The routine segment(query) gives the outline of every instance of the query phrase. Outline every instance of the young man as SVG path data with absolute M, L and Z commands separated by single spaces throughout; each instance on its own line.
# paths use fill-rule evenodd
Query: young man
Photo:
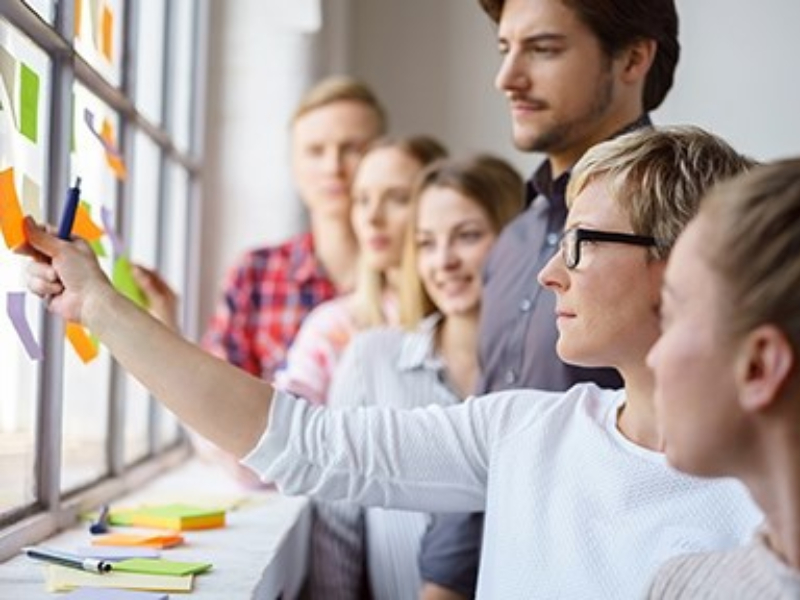
M 202 342 L 206 350 L 256 376 L 271 379 L 275 371 L 282 366 L 289 346 L 308 312 L 318 304 L 351 287 L 354 281 L 357 247 L 350 223 L 350 187 L 358 162 L 369 143 L 386 132 L 385 111 L 375 95 L 364 84 L 346 77 L 333 77 L 324 80 L 309 91 L 301 101 L 291 121 L 292 169 L 298 192 L 309 213 L 310 229 L 280 245 L 256 249 L 246 254 L 230 272 L 219 305 Z
M 534 172 L 528 184 L 528 209 L 505 229 L 493 251 L 486 269 L 479 352 L 482 373 L 477 394 L 523 387 L 563 392 L 578 381 L 592 380 L 604 387 L 622 387 L 618 374 L 609 370 L 584 369 L 563 363 L 556 354 L 555 296 L 537 284 L 536 275 L 557 250 L 567 211 L 564 196 L 572 166 L 592 145 L 631 129 L 650 126 L 648 112 L 658 107 L 671 87 L 679 53 L 677 12 L 673 0 L 490 0 L 479 0 L 482 8 L 498 26 L 498 48 L 503 59 L 494 85 L 508 98 L 515 146 L 520 150 L 543 153 L 547 159 Z M 481 520 L 477 515 L 469 518 L 442 516 L 428 535 L 422 557 L 422 577 L 461 594 L 434 596 L 441 599 L 470 597 L 477 573 Z

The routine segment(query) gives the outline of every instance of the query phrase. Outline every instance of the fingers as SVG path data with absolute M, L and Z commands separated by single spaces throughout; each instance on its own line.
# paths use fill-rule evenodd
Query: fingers
M 49 263 L 39 262 L 32 262 L 27 266 L 28 286 L 32 292 L 41 297 L 47 297 L 59 295 L 64 291 L 64 287 L 59 278 L 55 270 Z
M 29 251 L 32 250 L 40 255 L 51 258 L 57 253 L 59 247 L 63 242 L 47 231 L 45 227 L 38 225 L 30 216 L 26 216 L 23 222 L 23 227 L 27 240 L 26 248 L 28 248 L 28 255 L 34 255 Z

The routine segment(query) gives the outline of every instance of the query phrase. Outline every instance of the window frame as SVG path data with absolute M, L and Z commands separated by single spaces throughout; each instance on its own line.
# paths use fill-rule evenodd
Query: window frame
M 123 17 L 122 77 L 119 87 L 112 85 L 74 50 L 74 2 L 57 1 L 53 26 L 22 0 L 0 0 L 4 20 L 23 34 L 51 60 L 51 95 L 44 103 L 50 114 L 49 146 L 46 150 L 47 181 L 42 190 L 43 197 L 59 199 L 68 185 L 74 82 L 79 82 L 120 116 L 119 147 L 129 171 L 127 179 L 116 182 L 121 209 L 115 214 L 117 228 L 125 238 L 131 230 L 133 216 L 134 144 L 137 130 L 152 140 L 158 152 L 158 217 L 160 225 L 169 211 L 168 164 L 177 167 L 186 177 L 186 240 L 182 250 L 184 259 L 182 321 L 186 335 L 196 340 L 198 304 L 195 299 L 199 288 L 199 242 L 205 103 L 209 0 L 193 1 L 193 21 L 189 43 L 192 59 L 191 96 L 194 100 L 187 116 L 190 137 L 187 150 L 182 150 L 174 140 L 176 111 L 172 110 L 173 99 L 168 79 L 172 50 L 168 35 L 177 11 L 173 2 L 165 2 L 162 90 L 160 124 L 151 121 L 136 109 L 136 80 L 137 0 L 126 0 Z M 159 421 L 164 410 L 150 397 L 148 411 L 148 449 L 144 457 L 132 464 L 124 464 L 125 397 L 124 372 L 113 360 L 110 366 L 108 441 L 106 445 L 106 473 L 100 479 L 65 493 L 61 491 L 62 403 L 65 348 L 62 323 L 54 317 L 43 318 L 39 336 L 48 359 L 38 364 L 37 375 L 38 391 L 34 446 L 36 487 L 34 500 L 0 515 L 0 561 L 15 555 L 23 545 L 35 543 L 74 522 L 81 512 L 141 486 L 146 481 L 185 459 L 190 449 L 185 434 L 168 444 L 159 439 Z M 163 225 L 159 226 L 155 252 L 157 269 L 164 267 Z M 57 222 L 59 202 L 44 202 L 44 217 L 50 222 Z

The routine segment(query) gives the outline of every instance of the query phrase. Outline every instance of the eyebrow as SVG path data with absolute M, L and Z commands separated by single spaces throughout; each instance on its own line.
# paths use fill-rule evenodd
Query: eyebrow
M 523 47 L 529 47 L 540 43 L 553 42 L 566 42 L 567 36 L 563 34 L 545 32 L 545 33 L 536 34 L 525 37 L 520 42 Z M 498 43 L 508 43 L 508 38 L 504 36 L 498 36 Z

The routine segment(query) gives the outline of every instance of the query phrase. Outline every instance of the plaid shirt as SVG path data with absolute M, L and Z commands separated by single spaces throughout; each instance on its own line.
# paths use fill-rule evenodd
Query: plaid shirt
M 208 351 L 256 376 L 271 380 L 276 371 L 284 365 L 287 352 L 305 317 L 316 305 L 335 296 L 337 291 L 313 253 L 313 239 L 310 233 L 303 233 L 278 246 L 259 249 L 246 254 L 241 262 L 230 271 L 223 296 L 203 338 L 202 345 Z

